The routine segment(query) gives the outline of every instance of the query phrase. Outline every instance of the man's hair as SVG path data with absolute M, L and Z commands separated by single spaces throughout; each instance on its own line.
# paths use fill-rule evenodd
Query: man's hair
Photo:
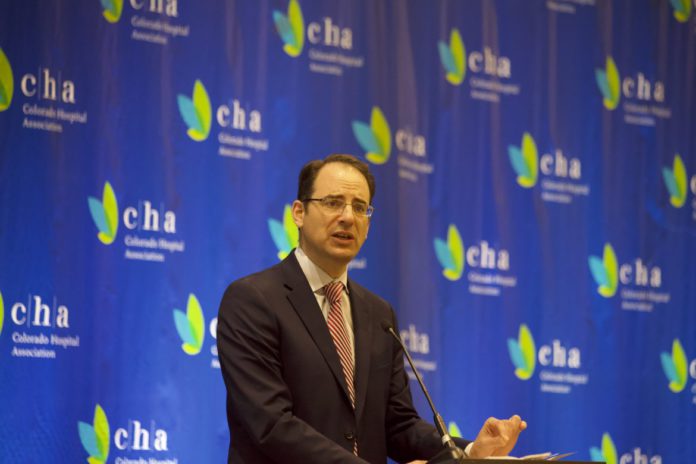
M 304 165 L 299 174 L 297 199 L 303 202 L 312 197 L 314 190 L 314 184 L 319 171 L 326 165 L 332 163 L 340 163 L 348 165 L 356 169 L 363 175 L 367 182 L 370 194 L 369 203 L 371 203 L 375 193 L 375 180 L 366 163 L 352 155 L 344 154 L 332 154 L 321 160 L 313 160 Z

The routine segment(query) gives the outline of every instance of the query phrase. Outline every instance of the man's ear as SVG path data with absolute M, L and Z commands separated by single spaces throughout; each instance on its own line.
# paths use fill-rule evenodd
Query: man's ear
M 292 214 L 293 220 L 298 229 L 303 226 L 305 210 L 304 205 L 301 201 L 295 200 L 292 205 Z

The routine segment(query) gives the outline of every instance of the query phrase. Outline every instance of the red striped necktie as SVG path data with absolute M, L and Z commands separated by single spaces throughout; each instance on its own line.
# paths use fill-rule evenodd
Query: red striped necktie
M 327 319 L 328 327 L 338 354 L 343 372 L 352 406 L 355 408 L 354 363 L 352 346 L 347 331 L 342 312 L 341 303 L 344 286 L 342 282 L 338 281 L 334 281 L 326 285 L 324 288 L 325 295 L 330 304 L 330 308 Z M 357 439 L 354 443 L 353 453 L 357 455 Z

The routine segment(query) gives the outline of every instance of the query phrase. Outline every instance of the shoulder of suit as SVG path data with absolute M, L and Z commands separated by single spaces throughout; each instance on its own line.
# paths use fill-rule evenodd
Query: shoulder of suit
M 356 296 L 360 297 L 366 300 L 373 305 L 383 306 L 391 310 L 391 304 L 381 297 L 375 293 L 371 291 L 359 284 L 353 279 L 349 278 L 348 281 L 349 288 L 351 292 L 355 292 Z

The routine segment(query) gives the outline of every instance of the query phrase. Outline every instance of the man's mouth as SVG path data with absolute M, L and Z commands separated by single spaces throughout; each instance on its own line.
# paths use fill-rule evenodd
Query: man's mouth
M 332 234 L 332 236 L 341 240 L 351 240 L 355 239 L 353 234 L 349 232 L 340 231 Z

